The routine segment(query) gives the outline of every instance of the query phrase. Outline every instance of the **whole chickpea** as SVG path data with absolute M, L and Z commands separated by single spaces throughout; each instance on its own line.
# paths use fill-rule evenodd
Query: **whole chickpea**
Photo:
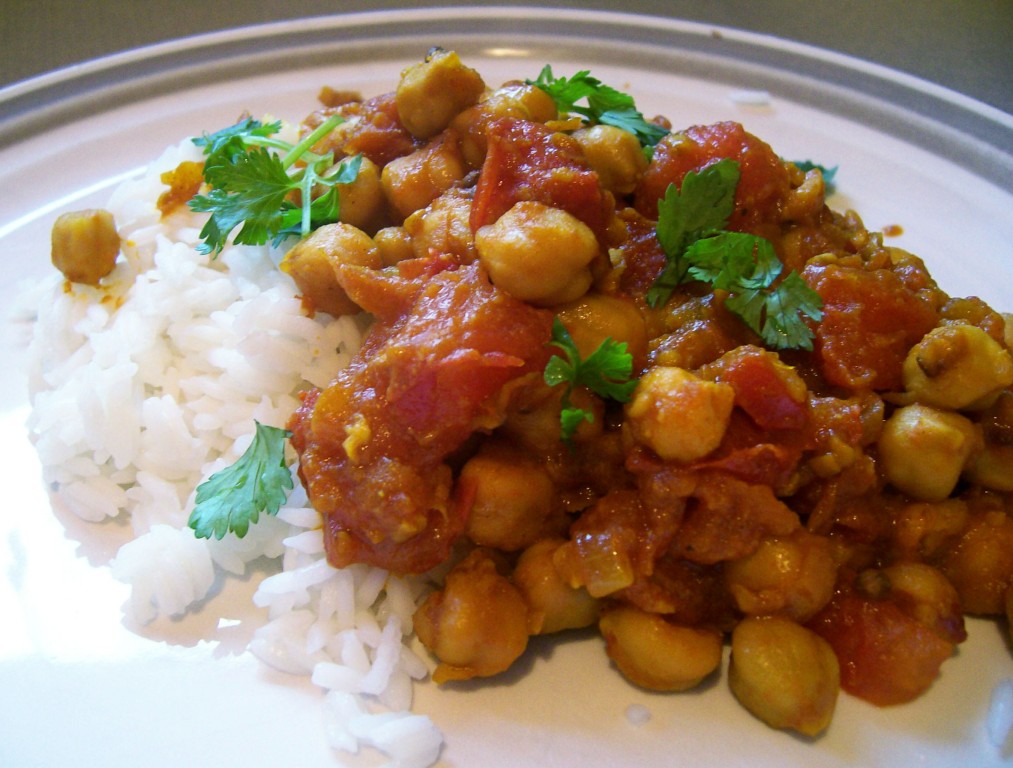
M 1001 615 L 1004 609 L 1005 593 L 1013 583 L 1013 518 L 1000 508 L 974 512 L 966 531 L 945 554 L 941 563 L 941 570 L 959 593 L 961 606 L 966 613 L 976 615 Z
M 789 620 L 775 617 L 745 618 L 733 629 L 729 683 L 732 693 L 753 714 L 772 727 L 795 730 L 812 737 L 824 730 L 831 721 L 840 689 L 840 671 L 836 655 L 828 642 L 813 632 Z
M 635 135 L 618 127 L 600 124 L 575 131 L 571 134 L 582 147 L 584 155 L 592 169 L 598 174 L 600 182 L 603 188 L 619 195 L 631 194 L 635 189 L 640 177 L 648 165 L 648 161 Z
M 393 226 L 380 229 L 373 237 L 374 242 L 379 250 L 382 266 L 386 267 L 393 266 L 402 261 L 415 257 L 412 238 L 403 226 Z
M 411 246 L 416 257 L 424 258 L 433 253 L 450 254 L 455 255 L 460 263 L 472 263 L 476 258 L 474 239 L 469 222 L 471 207 L 470 195 L 453 187 L 435 199 L 426 207 L 416 211 L 404 220 L 403 227 L 411 239 Z
M 677 367 L 658 366 L 650 369 L 640 379 L 630 401 L 626 406 L 626 425 L 636 439 L 656 452 L 662 459 L 683 462 L 689 462 L 706 456 L 719 446 L 729 423 L 735 396 L 734 389 L 727 383 L 707 381 Z
M 455 138 L 445 133 L 437 136 L 425 146 L 411 153 L 392 160 L 383 167 L 380 177 L 382 186 L 387 202 L 402 219 L 425 207 L 464 177 L 467 171 Z
M 517 203 L 492 224 L 481 227 L 475 234 L 475 246 L 481 263 L 496 286 L 519 299 L 540 306 L 550 306 L 577 299 L 587 291 L 592 281 L 590 265 L 600 251 L 597 239 L 589 227 L 568 212 L 532 200 Z
M 51 256 L 53 265 L 71 282 L 98 285 L 100 280 L 113 271 L 121 243 L 112 214 L 103 209 L 88 209 L 62 214 L 54 223 L 51 234 L 52 247 Z
M 380 171 L 376 164 L 362 156 L 359 171 L 354 181 L 349 184 L 338 186 L 340 220 L 346 223 L 368 232 L 374 232 L 382 221 L 386 213 L 384 196 L 380 179 Z
M 498 445 L 488 444 L 479 453 L 467 461 L 460 472 L 459 487 L 471 487 L 474 497 L 465 532 L 474 543 L 507 551 L 519 550 L 529 546 L 546 534 L 563 531 L 566 523 L 565 517 L 557 506 L 555 487 L 549 474 L 542 464 L 517 451 Z
M 1013 360 L 1009 352 L 981 328 L 963 323 L 935 327 L 910 350 L 903 364 L 903 374 L 905 389 L 917 402 L 936 407 L 958 410 L 988 405 L 995 396 L 1013 383 Z
M 395 94 L 396 107 L 402 123 L 413 136 L 426 139 L 436 135 L 446 127 L 457 113 L 475 103 L 485 90 L 485 84 L 477 71 L 464 65 L 456 52 L 433 48 L 424 61 L 409 68 L 403 72 Z
M 590 626 L 598 621 L 600 601 L 594 598 L 582 587 L 572 587 L 562 579 L 554 563 L 554 555 L 560 546 L 565 543 L 564 539 L 545 538 L 537 542 L 524 551 L 517 562 L 512 577 L 513 581 L 524 596 L 533 613 L 540 618 L 537 634 L 545 634 Z
M 470 554 L 448 574 L 443 588 L 429 595 L 414 615 L 414 626 L 419 639 L 440 661 L 432 677 L 436 683 L 495 675 L 506 670 L 526 650 L 531 619 L 526 602 L 515 586 L 498 572 L 494 559 L 487 550 L 477 549 Z
M 746 557 L 728 563 L 725 570 L 725 580 L 739 609 L 748 615 L 780 615 L 798 622 L 804 622 L 813 616 L 831 600 L 838 570 L 832 544 L 827 538 L 812 534 L 801 528 L 788 537 L 765 539 L 754 552 Z
M 878 442 L 881 462 L 886 479 L 897 489 L 917 499 L 925 501 L 942 501 L 952 492 L 966 464 L 981 441 L 977 428 L 970 420 L 959 414 L 919 404 L 899 408 L 886 422 Z
M 487 129 L 490 122 L 500 117 L 510 117 L 539 122 L 546 122 L 557 117 L 556 105 L 551 96 L 537 86 L 514 82 L 505 84 L 500 88 L 489 93 L 478 103 L 460 112 L 450 123 L 450 127 L 459 134 L 462 152 L 470 167 L 479 169 L 484 161 L 487 149 Z
M 632 300 L 590 291 L 581 298 L 558 308 L 557 314 L 576 344 L 582 358 L 588 358 L 607 338 L 627 344 L 627 351 L 633 356 L 633 370 L 640 370 L 646 362 L 648 350 L 648 333 L 643 315 Z
M 679 625 L 668 622 L 661 615 L 649 613 L 629 605 L 618 605 L 605 610 L 599 623 L 600 630 L 605 639 L 607 653 L 625 677 L 635 684 L 651 690 L 664 691 L 682 691 L 696 686 L 720 666 L 722 653 L 722 638 L 719 632 L 708 629 Z
M 292 277 L 305 302 L 314 310 L 326 312 L 335 316 L 357 313 L 360 309 L 348 296 L 337 280 L 335 265 L 348 264 L 376 269 L 382 266 L 379 251 L 371 238 L 361 230 L 346 223 L 336 223 L 321 227 L 293 247 L 280 262 L 280 269 Z

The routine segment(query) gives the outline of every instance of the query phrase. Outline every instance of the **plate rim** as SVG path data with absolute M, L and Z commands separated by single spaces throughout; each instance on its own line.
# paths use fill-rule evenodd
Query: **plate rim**
M 703 26 L 706 30 L 706 34 L 710 34 L 713 27 L 712 25 L 688 24 L 694 26 Z M 181 45 L 185 48 L 186 46 L 182 44 L 187 44 L 187 39 L 181 39 L 175 42 Z M 0 124 L 2 124 L 3 113 L 2 108 L 0 110 Z M 628 14 L 615 14 L 610 12 L 608 15 L 611 17 L 618 15 L 630 15 Z M 219 35 L 211 33 L 207 36 L 218 37 Z M 390 57 L 393 59 L 402 58 L 395 55 Z M 757 35 L 742 35 L 746 37 L 756 36 Z M 270 24 L 266 26 L 279 26 L 276 24 Z M 735 36 L 742 33 L 734 32 Z M 136 54 L 138 52 L 132 52 L 132 55 Z M 0 102 L 0 108 L 2 107 L 2 102 Z M 238 32 L 242 30 L 232 30 Z M 375 15 L 374 13 L 369 15 Z M 703 30 L 700 31 L 703 33 Z M 128 64 L 129 67 L 129 61 Z
M 291 69 L 349 59 L 371 41 L 431 37 L 438 32 L 458 40 L 469 38 L 500 56 L 517 55 L 516 44 L 555 41 L 561 51 L 568 46 L 593 44 L 602 51 L 632 44 L 634 51 L 617 59 L 639 58 L 645 61 L 680 60 L 693 76 L 714 80 L 724 77 L 751 88 L 770 84 L 773 90 L 789 91 L 808 106 L 863 122 L 954 161 L 998 187 L 1013 192 L 1013 115 L 940 85 L 857 57 L 770 35 L 706 23 L 641 13 L 493 4 L 411 9 L 388 9 L 340 13 L 260 23 L 176 38 L 123 51 L 32 77 L 0 89 L 0 150 L 89 114 L 109 110 L 157 91 L 160 95 L 249 74 L 251 62 Z

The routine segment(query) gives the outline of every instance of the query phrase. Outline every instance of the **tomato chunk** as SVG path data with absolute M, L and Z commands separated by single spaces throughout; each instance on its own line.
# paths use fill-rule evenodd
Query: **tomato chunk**
M 851 390 L 894 390 L 903 387 L 902 368 L 904 359 L 911 347 L 937 324 L 938 313 L 933 305 L 907 286 L 899 276 L 889 269 L 867 269 L 862 266 L 812 263 L 803 270 L 803 278 L 823 299 L 823 319 L 817 327 L 814 347 L 817 361 L 827 382 Z
M 531 200 L 566 211 L 582 221 L 600 237 L 604 233 L 613 204 L 610 196 L 602 191 L 597 174 L 587 164 L 578 143 L 566 134 L 555 132 L 544 124 L 509 118 L 501 118 L 491 122 L 488 128 L 488 149 L 475 192 L 470 222 L 473 231 L 485 225 L 493 223 L 517 202 Z
M 635 192 L 635 207 L 644 216 L 656 220 L 658 201 L 662 199 L 670 183 L 681 188 L 683 178 L 689 171 L 697 171 L 721 159 L 733 159 L 739 163 L 740 177 L 735 196 L 735 207 L 728 224 L 728 229 L 754 232 L 763 222 L 777 222 L 783 201 L 790 188 L 789 176 L 785 165 L 769 145 L 746 131 L 741 124 L 730 121 L 691 127 L 681 132 L 669 134 L 656 145 L 652 161 Z
M 840 662 L 842 688 L 850 693 L 879 706 L 898 704 L 912 700 L 929 688 L 938 675 L 942 663 L 952 655 L 956 644 L 967 638 L 958 604 L 954 603 L 946 619 L 927 623 L 909 595 L 892 591 L 874 597 L 864 593 L 849 583 L 841 584 L 832 601 L 808 625 L 831 644 Z
M 507 385 L 543 368 L 551 329 L 551 314 L 520 303 L 495 288 L 476 265 L 443 271 L 421 281 L 411 305 L 402 317 L 378 321 L 356 359 L 324 390 L 310 394 L 290 422 L 303 480 L 315 508 L 324 516 L 328 560 L 337 567 L 361 561 L 399 572 L 422 572 L 443 561 L 463 528 L 465 510 L 451 500 L 451 473 L 444 460 L 476 430 L 495 427 L 502 420 L 509 392 Z

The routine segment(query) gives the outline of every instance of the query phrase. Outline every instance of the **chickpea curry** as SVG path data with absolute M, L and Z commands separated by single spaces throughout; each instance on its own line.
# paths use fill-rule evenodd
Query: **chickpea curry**
M 447 572 L 414 616 L 417 635 L 438 661 L 437 683 L 500 674 L 522 655 L 532 635 L 598 626 L 614 666 L 634 684 L 662 692 L 688 689 L 717 672 L 726 640 L 731 645 L 730 688 L 747 709 L 772 726 L 816 735 L 829 725 L 840 688 L 880 706 L 909 701 L 927 690 L 965 635 L 964 615 L 1008 616 L 1013 608 L 1013 322 L 975 298 L 952 298 L 936 285 L 920 259 L 867 230 L 855 213 L 830 210 L 820 168 L 801 170 L 733 121 L 674 130 L 662 116 L 646 120 L 628 103 L 610 111 L 576 106 L 617 95 L 581 72 L 587 92 L 562 100 L 551 73 L 491 88 L 453 52 L 437 49 L 403 73 L 395 91 L 369 99 L 328 89 L 302 127 L 317 155 L 359 159 L 355 179 L 337 186 L 341 220 L 317 228 L 289 251 L 280 267 L 294 278 L 308 312 L 369 313 L 374 319 L 361 351 L 330 385 L 307 393 L 289 425 L 304 486 L 323 520 L 328 558 L 335 567 L 364 562 L 400 573 Z

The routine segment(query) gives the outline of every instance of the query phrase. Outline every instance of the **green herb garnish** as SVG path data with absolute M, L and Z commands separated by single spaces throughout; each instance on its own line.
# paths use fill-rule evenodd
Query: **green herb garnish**
M 527 84 L 537 86 L 553 98 L 560 112 L 579 114 L 588 121 L 617 127 L 634 134 L 643 146 L 653 146 L 668 133 L 667 129 L 647 121 L 641 112 L 636 109 L 634 99 L 629 95 L 604 84 L 584 69 L 571 77 L 555 77 L 550 65 L 545 65 L 535 81 L 527 80 Z M 577 106 L 582 99 L 586 99 L 586 106 Z
M 573 406 L 570 397 L 575 387 L 584 386 L 600 396 L 623 402 L 628 401 L 636 384 L 636 379 L 632 380 L 632 355 L 628 353 L 626 343 L 606 338 L 590 356 L 582 360 L 573 339 L 557 316 L 553 323 L 551 344 L 561 350 L 565 356 L 553 355 L 546 365 L 543 376 L 545 383 L 552 387 L 563 383 L 567 386 L 562 399 L 561 423 L 562 439 L 569 443 L 580 424 L 585 421 L 592 422 L 594 417 L 591 412 Z
M 203 241 L 197 248 L 198 252 L 219 254 L 231 232 L 240 227 L 234 241 L 239 244 L 262 245 L 270 239 L 276 246 L 289 236 L 304 236 L 320 226 L 337 221 L 339 216 L 338 185 L 355 181 L 361 162 L 361 156 L 345 158 L 335 165 L 333 153 L 318 155 L 309 150 L 344 119 L 335 114 L 295 145 L 272 137 L 281 129 L 281 122 L 267 124 L 248 118 L 218 132 L 193 139 L 195 145 L 205 148 L 204 179 L 211 188 L 207 195 L 196 195 L 188 204 L 193 211 L 212 213 L 199 235 Z M 298 191 L 299 205 L 290 199 Z
M 285 440 L 292 434 L 285 430 L 256 423 L 256 433 L 249 447 L 235 463 L 211 475 L 196 491 L 196 503 L 187 523 L 198 538 L 223 538 L 228 531 L 241 538 L 246 534 L 251 524 L 257 522 L 261 513 L 275 515 L 286 498 L 286 491 L 293 489 L 293 480 L 285 461 Z
M 773 349 L 799 348 L 811 351 L 813 334 L 803 317 L 818 321 L 822 316 L 821 298 L 793 270 L 775 286 L 784 269 L 769 241 L 751 234 L 724 230 L 734 207 L 734 195 L 739 179 L 738 162 L 724 158 L 696 172 L 686 173 L 681 190 L 670 184 L 658 207 L 657 237 L 666 256 L 666 265 L 647 293 L 646 300 L 651 307 L 663 306 L 678 285 L 694 280 L 708 282 L 714 289 L 729 292 L 725 307 L 740 318 Z

